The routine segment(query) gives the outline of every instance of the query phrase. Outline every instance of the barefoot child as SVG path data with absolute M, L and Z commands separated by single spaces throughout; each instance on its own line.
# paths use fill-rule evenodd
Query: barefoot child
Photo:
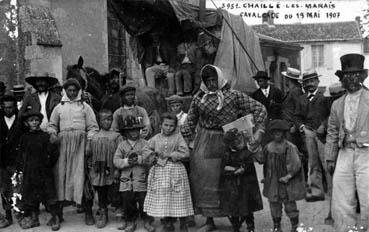
M 122 140 L 120 134 L 111 130 L 110 129 L 113 119 L 113 114 L 110 110 L 102 109 L 99 113 L 99 121 L 100 131 L 93 136 L 89 145 L 88 153 L 91 168 L 89 174 L 90 174 L 91 182 L 97 192 L 99 209 L 96 213 L 96 228 L 104 228 L 108 220 L 108 191 L 113 183 L 114 179 L 115 168 L 113 162 L 114 154 L 118 145 Z
M 169 231 L 174 230 L 173 222 L 170 217 L 180 217 L 180 231 L 187 232 L 186 217 L 194 215 L 188 178 L 186 170 L 181 161 L 189 157 L 189 150 L 181 134 L 176 132 L 177 124 L 177 115 L 165 113 L 162 117 L 162 132 L 150 139 L 148 144 L 145 148 L 145 154 L 151 154 L 151 158 L 154 158 L 154 165 L 150 170 L 148 178 L 148 191 L 144 206 L 144 210 L 149 215 L 155 217 L 166 217 L 164 225 L 164 231 Z
M 246 139 L 242 132 L 239 132 L 237 127 L 226 132 L 224 136 L 224 142 L 226 146 L 226 151 L 224 159 L 224 171 L 222 177 L 222 183 L 224 190 L 221 194 L 221 206 L 224 212 L 229 216 L 234 232 L 239 232 L 241 226 L 244 221 L 246 222 L 248 232 L 254 232 L 255 228 L 254 223 L 254 217 L 253 212 L 258 211 L 263 209 L 262 200 L 255 168 L 254 163 L 254 156 L 248 149 L 246 145 Z
M 24 123 L 29 130 L 21 136 L 20 141 L 17 167 L 18 171 L 22 171 L 23 175 L 22 188 L 21 192 L 22 196 L 21 203 L 24 214 L 19 221 L 20 226 L 24 229 L 27 229 L 40 226 L 38 216 L 40 203 L 43 203 L 51 214 L 52 218 L 49 222 L 53 231 L 59 230 L 60 226 L 60 219 L 57 215 L 56 198 L 56 191 L 54 183 L 53 168 L 58 158 L 58 152 L 57 147 L 49 142 L 50 135 L 40 129 L 40 125 L 44 116 L 39 112 L 34 110 L 29 111 L 24 113 L 22 118 Z
M 144 127 L 144 125 L 140 123 L 139 119 L 129 114 L 120 125 L 122 126 L 121 131 L 122 135 L 126 138 L 119 145 L 114 156 L 114 165 L 121 171 L 119 191 L 123 200 L 123 209 L 126 217 L 126 221 L 121 227 L 117 228 L 126 232 L 133 232 L 136 228 L 136 220 L 140 214 L 144 222 L 144 228 L 149 232 L 154 232 L 155 228 L 151 225 L 153 218 L 144 213 L 143 208 L 144 202 L 146 195 L 148 167 L 148 163 L 143 153 L 143 149 L 147 145 L 147 141 L 140 137 L 140 132 Z
M 289 129 L 289 126 L 287 122 L 283 120 L 274 120 L 269 123 L 269 130 L 272 134 L 273 140 L 265 146 L 262 155 L 258 159 L 259 163 L 264 163 L 264 175 L 265 179 L 264 186 L 263 195 L 268 198 L 270 206 L 271 214 L 273 219 L 274 227 L 273 231 L 280 232 L 281 230 L 282 204 L 284 205 L 285 211 L 291 222 L 291 232 L 295 232 L 298 226 L 299 220 L 299 212 L 295 201 L 304 199 L 305 195 L 305 184 L 304 177 L 298 150 L 296 146 L 290 142 L 286 140 L 286 134 Z

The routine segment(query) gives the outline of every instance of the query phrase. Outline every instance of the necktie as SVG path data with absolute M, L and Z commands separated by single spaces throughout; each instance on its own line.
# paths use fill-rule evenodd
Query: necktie
M 311 101 L 315 95 L 313 94 L 309 94 L 307 98 L 310 102 Z

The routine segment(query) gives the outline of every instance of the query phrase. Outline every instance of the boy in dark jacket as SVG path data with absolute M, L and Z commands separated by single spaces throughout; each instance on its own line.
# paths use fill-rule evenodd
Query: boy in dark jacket
M 43 203 L 51 214 L 52 218 L 49 222 L 53 231 L 60 229 L 60 219 L 57 215 L 56 200 L 56 193 L 53 174 L 53 167 L 58 158 L 58 151 L 56 146 L 50 143 L 50 137 L 48 133 L 44 132 L 39 128 L 42 121 L 43 115 L 39 112 L 35 110 L 30 110 L 23 115 L 22 119 L 28 130 L 28 131 L 21 136 L 18 150 L 19 151 L 17 161 L 17 172 L 21 171 L 23 176 L 21 192 L 22 197 L 21 202 L 21 207 L 24 213 L 19 222 L 20 226 L 24 229 L 36 227 L 40 225 L 38 218 L 39 204 Z

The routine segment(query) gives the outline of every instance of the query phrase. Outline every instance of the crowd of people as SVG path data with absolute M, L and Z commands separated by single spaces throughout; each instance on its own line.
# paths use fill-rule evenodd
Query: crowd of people
M 161 116 L 161 131 L 157 133 L 151 132 L 150 121 L 145 108 L 136 105 L 136 86 L 127 83 L 118 92 L 116 83 L 112 80 L 112 86 L 118 94 L 99 109 L 93 109 L 84 98 L 85 93 L 78 80 L 71 78 L 63 82 L 61 94 L 50 89 L 59 82 L 51 73 L 32 73 L 24 80 L 35 89 L 34 93 L 26 95 L 22 99 L 12 94 L 4 94 L 5 86 L 0 84 L 1 104 L 0 131 L 0 190 L 5 214 L 0 214 L 0 229 L 13 224 L 13 211 L 21 228 L 27 229 L 39 226 L 40 203 L 51 216 L 47 223 L 53 231 L 59 230 L 64 219 L 63 208 L 74 203 L 85 215 L 85 223 L 103 229 L 108 222 L 108 209 L 110 205 L 125 218 L 118 229 L 127 232 L 135 232 L 138 217 L 142 219 L 144 228 L 149 232 L 155 232 L 154 218 L 161 218 L 164 232 L 175 231 L 174 222 L 179 219 L 180 231 L 184 232 L 195 225 L 194 214 L 201 214 L 207 221 L 198 229 L 207 232 L 217 229 L 213 218 L 228 217 L 234 232 L 239 232 L 244 221 L 248 232 L 255 231 L 254 213 L 263 209 L 262 194 L 268 199 L 273 225 L 273 231 L 281 231 L 282 207 L 290 219 L 292 231 L 296 231 L 299 223 L 299 212 L 296 201 L 304 199 L 309 202 L 324 200 L 327 196 L 332 199 L 332 211 L 337 231 L 344 231 L 349 226 L 357 226 L 359 231 L 367 231 L 369 221 L 369 149 L 369 91 L 362 85 L 368 70 L 363 68 L 364 56 L 357 54 L 348 54 L 341 57 L 342 69 L 335 72 L 341 83 L 330 86 L 324 91 L 319 86 L 319 74 L 314 71 L 303 73 L 290 67 L 281 74 L 285 77 L 288 90 L 286 94 L 272 85 L 267 72 L 258 71 L 254 78 L 260 88 L 250 95 L 231 89 L 220 68 L 209 64 L 203 66 L 200 73 L 201 85 L 192 99 L 188 112 L 184 113 L 184 99 L 174 94 L 166 99 L 171 110 Z M 251 115 L 253 127 L 251 134 L 234 125 L 225 130 L 223 126 L 230 125 L 239 119 Z M 254 162 L 263 164 L 262 191 L 260 190 Z M 94 196 L 97 195 L 98 209 L 93 213 Z

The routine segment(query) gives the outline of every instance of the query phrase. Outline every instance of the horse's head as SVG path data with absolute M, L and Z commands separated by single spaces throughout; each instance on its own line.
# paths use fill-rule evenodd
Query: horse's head
M 78 80 L 79 81 L 81 85 L 83 90 L 86 90 L 88 85 L 88 78 L 87 73 L 84 67 L 83 66 L 83 58 L 80 56 L 78 60 L 78 63 L 73 65 L 68 65 L 67 68 L 67 74 L 66 79 L 74 78 Z
M 93 98 L 94 109 L 99 109 L 98 106 L 105 92 L 105 87 L 104 83 L 102 83 L 103 78 L 102 77 L 98 71 L 92 68 L 88 67 L 85 68 L 83 65 L 84 62 L 82 57 L 80 56 L 78 60 L 77 64 L 67 66 L 67 74 L 66 79 L 73 78 L 77 79 L 80 83 L 83 89 L 91 94 Z

